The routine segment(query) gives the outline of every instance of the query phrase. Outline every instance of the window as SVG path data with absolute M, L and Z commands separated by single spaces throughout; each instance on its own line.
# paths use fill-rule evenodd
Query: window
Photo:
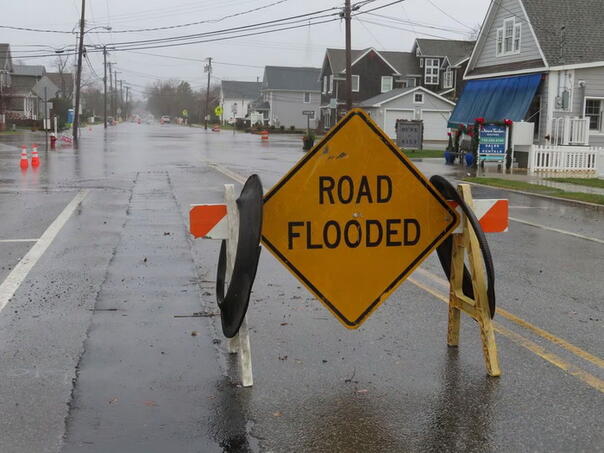
M 401 83 L 401 88 L 407 88 L 408 86 L 408 82 L 407 80 L 403 80 Z
M 503 20 L 503 26 L 496 30 L 496 56 L 502 56 L 520 53 L 521 43 L 521 35 L 522 23 L 516 23 L 516 18 L 514 17 Z
M 423 68 L 424 64 L 424 59 L 422 58 L 420 58 L 419 63 L 420 68 Z
M 514 53 L 519 53 L 520 49 L 521 29 L 521 24 L 519 23 L 514 25 L 514 46 L 513 44 L 514 49 Z
M 329 93 L 333 93 L 334 89 L 334 77 L 335 76 L 331 75 L 329 77 Z
M 323 78 L 323 91 L 322 89 L 323 94 L 327 94 L 328 90 L 328 76 L 325 75 Z
M 417 91 L 414 95 L 414 103 L 417 104 L 423 104 L 424 102 L 424 93 L 418 92 Z
M 393 89 L 393 77 L 391 76 L 382 76 L 381 79 L 381 91 L 382 93 L 390 91 Z
M 448 68 L 447 68 L 444 74 L 443 87 L 444 88 L 452 88 L 453 86 L 453 72 L 450 67 Z
M 500 56 L 503 52 L 503 30 L 504 29 L 500 28 L 496 30 L 496 56 Z
M 352 92 L 359 92 L 360 90 L 360 76 L 358 75 L 352 75 Z
M 306 103 L 310 103 L 311 101 L 311 93 L 309 92 L 305 92 L 303 102 Z
M 425 85 L 439 85 L 439 72 L 440 68 L 439 59 L 434 59 L 428 58 L 425 62 Z
M 604 100 L 600 99 L 591 99 L 587 98 L 585 102 L 585 116 L 590 118 L 590 125 L 589 127 L 591 131 L 604 132 L 603 121 Z

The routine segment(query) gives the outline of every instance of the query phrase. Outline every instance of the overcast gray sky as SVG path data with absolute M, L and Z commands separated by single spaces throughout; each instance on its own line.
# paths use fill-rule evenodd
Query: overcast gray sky
M 188 81 L 197 89 L 204 84 L 203 61 L 190 61 L 147 55 L 152 54 L 201 60 L 210 56 L 215 59 L 213 81 L 218 84 L 220 80 L 255 80 L 262 77 L 262 66 L 267 65 L 304 66 L 321 66 L 325 47 L 344 47 L 344 23 L 339 21 L 261 35 L 176 47 L 118 52 L 111 53 L 110 60 L 117 63 L 118 77 L 131 84 L 136 95 L 155 80 L 172 78 Z M 180 36 L 242 26 L 343 6 L 344 0 L 223 0 L 219 2 L 206 0 L 86 0 L 87 29 L 97 26 L 111 26 L 114 32 L 104 34 L 88 33 L 85 42 L 90 45 L 109 45 L 120 42 Z M 409 51 L 416 37 L 466 39 L 479 27 L 491 0 L 407 0 L 374 12 L 387 18 L 366 13 L 353 20 L 353 48 L 374 47 L 379 50 Z M 73 31 L 79 20 L 81 0 L 27 0 L 11 1 L 3 0 L 0 25 Z M 10 43 L 14 59 L 29 64 L 43 64 L 52 71 L 54 58 L 28 58 L 32 53 L 75 45 L 75 35 L 12 30 L 0 28 L 0 42 Z M 119 34 L 120 30 L 170 26 L 219 18 L 243 12 L 243 14 L 216 22 L 164 30 Z M 90 61 L 96 73 L 102 77 L 102 54 L 90 53 Z M 368 3 L 359 10 L 364 11 L 389 3 L 393 0 L 353 1 L 353 3 Z M 245 13 L 253 8 L 266 7 L 261 10 Z M 43 44 L 51 48 L 31 47 Z M 85 65 L 88 74 L 93 72 Z

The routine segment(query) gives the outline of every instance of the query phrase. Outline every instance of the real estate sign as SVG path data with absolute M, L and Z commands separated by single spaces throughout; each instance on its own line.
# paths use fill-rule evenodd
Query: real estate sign
M 479 136 L 479 146 L 478 155 L 505 155 L 506 151 L 506 126 L 486 125 L 481 128 Z

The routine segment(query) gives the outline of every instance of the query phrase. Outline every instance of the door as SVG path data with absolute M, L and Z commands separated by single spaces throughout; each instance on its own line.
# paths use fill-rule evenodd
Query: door
M 448 131 L 447 124 L 452 111 L 430 111 L 422 110 L 422 116 L 424 127 L 424 141 L 446 141 L 448 138 L 447 133 Z
M 392 139 L 396 139 L 396 120 L 401 119 L 412 120 L 414 115 L 413 110 L 390 110 L 386 109 L 384 115 L 384 123 L 383 128 L 387 135 Z

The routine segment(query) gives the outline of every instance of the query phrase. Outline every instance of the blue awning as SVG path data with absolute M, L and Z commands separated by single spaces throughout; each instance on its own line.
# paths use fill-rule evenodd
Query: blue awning
M 475 80 L 468 81 L 456 106 L 449 120 L 449 127 L 454 128 L 461 124 L 466 125 L 475 123 L 475 118 L 483 117 L 487 123 L 509 119 L 516 121 L 523 120 L 539 87 L 542 78 L 542 74 L 531 74 L 518 76 Z

